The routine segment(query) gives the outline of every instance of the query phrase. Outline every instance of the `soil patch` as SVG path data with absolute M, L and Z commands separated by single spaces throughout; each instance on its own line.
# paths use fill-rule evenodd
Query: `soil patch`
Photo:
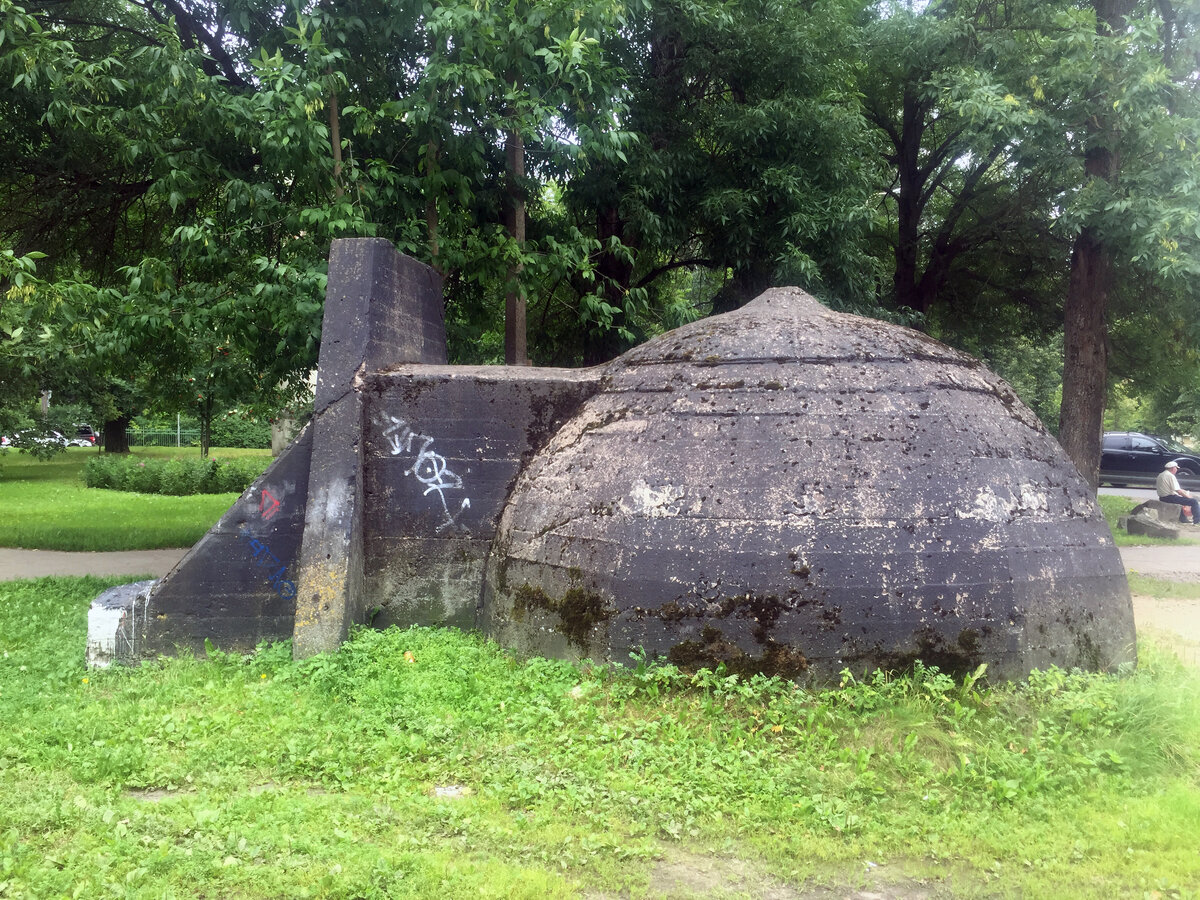
M 868 864 L 861 879 L 856 883 L 831 886 L 789 884 L 760 868 L 754 863 L 736 857 L 690 853 L 680 848 L 668 848 L 651 873 L 647 894 L 665 900 L 698 900 L 702 898 L 753 898 L 757 900 L 897 900 L 931 900 L 952 896 L 949 887 L 912 879 L 886 865 Z M 587 900 L 615 900 L 618 895 L 601 892 L 588 892 Z

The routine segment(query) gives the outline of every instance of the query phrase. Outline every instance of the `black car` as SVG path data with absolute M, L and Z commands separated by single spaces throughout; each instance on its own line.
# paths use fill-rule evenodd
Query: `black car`
M 1169 461 L 1177 460 L 1179 464 L 1177 477 L 1183 487 L 1192 490 L 1200 489 L 1200 456 L 1173 440 L 1136 432 L 1105 432 L 1103 439 L 1099 481 L 1118 487 L 1129 485 L 1152 486 Z

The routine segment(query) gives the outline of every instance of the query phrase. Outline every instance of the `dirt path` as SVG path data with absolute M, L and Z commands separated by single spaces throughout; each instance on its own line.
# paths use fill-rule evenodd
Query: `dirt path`
M 1165 600 L 1134 594 L 1133 599 L 1135 622 L 1139 631 L 1152 635 L 1175 651 L 1181 659 L 1192 664 L 1200 665 L 1200 600 L 1186 599 Z M 1183 582 L 1200 582 L 1200 545 L 1133 547 L 1120 549 L 1127 572 L 1170 581 Z

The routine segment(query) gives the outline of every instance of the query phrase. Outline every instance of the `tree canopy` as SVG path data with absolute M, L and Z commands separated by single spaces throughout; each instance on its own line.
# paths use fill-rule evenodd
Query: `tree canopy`
M 0 410 L 29 405 L 40 388 L 90 403 L 117 426 L 138 408 L 191 411 L 207 422 L 224 404 L 281 402 L 316 360 L 326 253 L 335 236 L 380 235 L 444 274 L 452 360 L 593 364 L 682 321 L 740 305 L 771 284 L 799 284 L 835 307 L 902 320 L 983 356 L 1016 384 L 1092 477 L 1107 395 L 1125 417 L 1136 398 L 1140 426 L 1182 434 L 1200 429 L 1196 312 L 1200 241 L 1196 9 L 1166 0 L 931 0 L 603 0 L 266 2 L 262 0 L 0 0 L 0 147 L 9 163 L 0 175 Z

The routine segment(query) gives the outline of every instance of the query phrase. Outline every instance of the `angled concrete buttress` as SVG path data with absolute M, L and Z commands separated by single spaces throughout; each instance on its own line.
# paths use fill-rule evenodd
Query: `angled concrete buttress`
M 957 673 L 986 662 L 993 676 L 1014 677 L 1051 665 L 1106 669 L 1135 662 L 1132 608 L 1121 560 L 1093 497 L 1058 445 L 1005 384 L 972 359 L 909 329 L 829 311 L 795 288 L 769 291 L 743 309 L 671 331 L 601 368 L 448 367 L 437 274 L 375 239 L 337 241 L 332 248 L 314 419 L 294 443 L 164 580 L 106 591 L 92 607 L 88 656 L 94 666 L 190 646 L 248 650 L 261 640 L 291 638 L 298 658 L 337 648 L 354 623 L 475 626 L 520 652 L 624 662 L 632 651 L 667 657 L 682 666 L 714 665 L 827 681 L 843 669 L 897 668 L 919 659 Z
M 380 239 L 336 240 L 331 251 L 312 424 L 313 439 L 303 539 L 297 564 L 293 652 L 299 658 L 335 648 L 346 638 L 349 624 L 362 621 L 365 613 L 363 583 L 363 398 L 360 390 L 363 374 L 395 362 L 446 363 L 446 347 L 440 277 L 435 271 L 397 253 L 389 242 Z

